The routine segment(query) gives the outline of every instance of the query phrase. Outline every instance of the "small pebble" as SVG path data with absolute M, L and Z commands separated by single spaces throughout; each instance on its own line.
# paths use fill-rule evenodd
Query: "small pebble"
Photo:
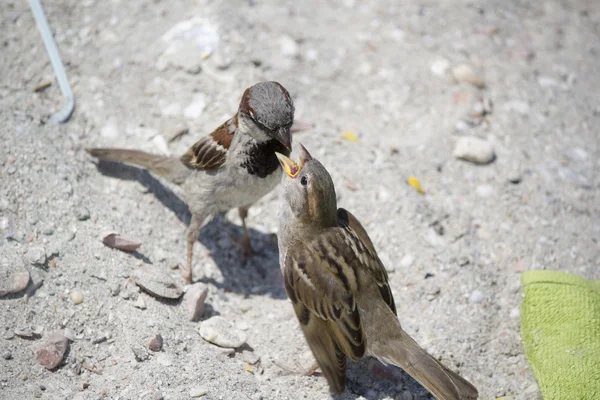
M 433 62 L 430 67 L 433 74 L 437 76 L 442 77 L 445 75 L 448 70 L 450 66 L 450 62 L 446 59 L 440 59 Z
M 84 206 L 80 206 L 75 209 L 75 214 L 76 218 L 80 221 L 84 221 L 89 219 L 90 218 L 90 214 L 89 210 L 85 207 Z
M 243 345 L 247 339 L 247 335 L 243 332 L 234 328 L 231 322 L 220 316 L 214 316 L 201 323 L 199 332 L 201 337 L 205 340 L 218 346 L 226 348 L 237 348 Z
M 469 298 L 469 302 L 474 303 L 480 303 L 485 299 L 485 295 L 479 290 L 474 290 L 471 294 Z
M 6 351 L 2 353 L 2 358 L 6 360 L 11 360 L 12 358 L 12 353 L 10 351 Z
M 151 351 L 157 352 L 161 351 L 163 347 L 163 339 L 161 335 L 160 334 L 156 334 L 150 341 L 148 346 Z
M 30 264 L 40 266 L 40 265 L 44 265 L 46 262 L 46 253 L 44 248 L 42 247 L 30 247 L 27 253 L 27 258 Z
M 69 340 L 59 331 L 58 331 L 51 334 L 48 338 L 45 345 L 36 351 L 36 359 L 39 364 L 50 370 L 54 369 L 61 363 L 63 358 L 69 347 Z
M 84 295 L 83 294 L 80 290 L 76 289 L 74 289 L 73 291 L 72 289 L 70 296 L 73 303 L 77 305 L 82 303 L 84 299 Z
M 539 387 L 538 387 L 537 383 L 534 383 L 530 385 L 525 391 L 526 394 L 530 395 L 539 391 Z M 529 397 L 525 396 L 527 397 L 525 398 L 531 398 Z
M 203 387 L 195 387 L 197 388 L 192 388 L 189 393 L 190 395 L 190 397 L 195 398 L 201 397 L 207 394 L 207 390 Z
M 414 256 L 410 254 L 405 254 L 400 261 L 400 266 L 404 268 L 408 268 L 412 266 L 413 265 L 415 261 L 415 257 Z
M 184 299 L 186 303 L 188 314 L 188 319 L 191 321 L 196 321 L 201 318 L 204 312 L 205 304 L 205 300 L 208 294 L 208 288 L 205 284 L 201 283 L 197 283 L 190 286 L 184 296 Z
M 107 338 L 105 335 L 102 335 L 98 336 L 93 339 L 92 340 L 92 344 L 99 344 L 104 342 L 108 339 Z
M 33 338 L 34 336 L 34 332 L 29 328 L 19 328 L 14 330 L 14 334 L 17 336 L 24 338 Z
M 106 139 L 117 139 L 120 135 L 119 129 L 117 121 L 115 117 L 110 117 L 108 121 L 102 128 L 100 132 L 101 136 L 105 138 Z
M 147 292 L 154 296 L 163 298 L 174 299 L 178 299 L 183 294 L 183 290 L 179 284 L 169 275 L 162 269 L 154 266 L 146 266 L 134 270 L 133 276 L 135 283 Z
M 495 158 L 495 153 L 490 143 L 485 140 L 472 136 L 459 137 L 454 150 L 454 156 L 459 159 L 482 165 L 491 163 Z
M 476 192 L 479 197 L 486 198 L 491 197 L 494 193 L 494 189 L 492 185 L 488 184 L 485 184 L 477 186 L 476 191 Z
M 510 312 L 510 318 L 517 319 L 520 317 L 520 312 L 519 308 L 512 308 Z
M 242 360 L 247 363 L 253 365 L 259 362 L 260 361 L 260 357 L 252 351 L 244 350 L 242 353 Z
M 204 110 L 206 106 L 206 99 L 203 93 L 197 93 L 194 97 L 192 101 L 184 110 L 184 117 L 188 119 L 198 119 L 202 115 Z
M 463 82 L 469 83 L 478 88 L 482 88 L 485 87 L 485 83 L 483 79 L 475 72 L 474 68 L 467 64 L 461 64 L 456 66 L 452 70 L 452 74 L 455 80 L 460 83 Z
M 149 356 L 148 352 L 144 347 L 137 345 L 131 347 L 132 350 L 137 361 L 142 362 L 148 360 L 150 356 Z
M 508 172 L 507 177 L 507 181 L 513 184 L 518 184 L 522 181 L 522 177 L 520 169 L 517 167 L 518 168 L 513 168 Z
M 30 281 L 30 275 L 28 271 L 24 268 L 18 267 L 20 268 L 16 268 L 14 272 L 6 271 L 6 274 L 0 272 L 0 296 L 13 293 L 18 293 L 26 289 Z M 10 276 L 2 276 L 7 274 Z
M 134 303 L 134 307 L 144 310 L 146 309 L 146 304 L 142 296 L 140 295 Z
M 117 296 L 119 294 L 120 290 L 120 284 L 118 283 L 111 283 L 109 286 L 109 290 L 111 295 L 113 296 Z
M 280 48 L 281 50 L 281 54 L 286 57 L 293 58 L 297 57 L 299 55 L 300 51 L 299 45 L 297 43 L 293 38 L 287 35 L 282 35 L 279 39 Z
M 54 234 L 54 230 L 53 227 L 47 227 L 42 230 L 43 235 L 50 236 Z

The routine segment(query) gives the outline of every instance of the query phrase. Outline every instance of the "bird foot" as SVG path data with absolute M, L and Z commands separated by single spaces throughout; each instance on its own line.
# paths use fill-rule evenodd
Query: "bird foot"
M 184 268 L 183 269 L 181 265 L 180 266 L 181 271 L 180 272 L 186 284 L 191 284 L 193 283 L 192 270 L 191 266 Z

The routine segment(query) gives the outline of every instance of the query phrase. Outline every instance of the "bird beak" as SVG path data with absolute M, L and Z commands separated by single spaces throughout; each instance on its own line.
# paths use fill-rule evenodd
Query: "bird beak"
M 300 142 L 299 144 L 300 148 L 299 157 L 299 161 L 300 165 L 304 165 L 307 161 L 309 161 L 313 159 L 309 152 L 306 149 Z
M 283 127 L 278 129 L 276 136 L 276 138 L 287 150 L 291 151 L 292 149 L 292 141 L 291 132 L 289 128 Z
M 302 167 L 302 164 L 298 165 L 293 160 L 286 156 L 280 153 L 276 152 L 275 153 L 286 175 L 292 178 L 295 178 Z

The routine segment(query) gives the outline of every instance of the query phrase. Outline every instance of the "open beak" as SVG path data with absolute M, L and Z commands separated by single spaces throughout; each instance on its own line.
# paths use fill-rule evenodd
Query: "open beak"
M 309 152 L 306 149 L 302 144 L 303 143 L 299 143 L 300 150 L 299 153 L 299 162 L 302 166 L 303 165 L 308 161 L 309 161 L 313 159 Z
M 275 153 L 286 175 L 292 178 L 295 178 L 301 169 L 303 165 L 297 165 L 293 160 L 286 156 L 280 153 L 276 152 Z
M 292 149 L 292 137 L 290 129 L 285 127 L 283 127 L 278 129 L 276 136 L 276 138 L 280 143 L 284 145 L 287 150 L 291 151 Z

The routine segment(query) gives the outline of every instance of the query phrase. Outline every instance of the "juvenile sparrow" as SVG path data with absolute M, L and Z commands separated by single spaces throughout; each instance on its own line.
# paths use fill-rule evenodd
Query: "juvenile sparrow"
M 281 181 L 281 169 L 275 153 L 290 154 L 292 140 L 290 131 L 294 116 L 294 104 L 288 91 L 278 82 L 261 82 L 245 90 L 236 114 L 210 134 L 197 142 L 182 157 L 167 157 L 134 150 L 103 148 L 86 149 L 93 156 L 105 160 L 129 163 L 143 167 L 182 187 L 184 200 L 191 211 L 191 221 L 186 233 L 187 243 L 186 270 L 182 273 L 187 282 L 192 282 L 192 265 L 193 247 L 202 226 L 207 218 L 234 208 L 238 208 L 244 232 L 242 244 L 245 255 L 249 255 L 252 251 L 245 221 L 249 206 L 271 191 Z
M 332 390 L 338 393 L 344 392 L 346 379 L 346 356 L 355 361 L 366 355 L 373 356 L 383 363 L 399 366 L 420 383 L 439 400 L 477 399 L 478 390 L 466 380 L 443 365 L 423 349 L 401 328 L 386 271 L 368 235 L 358 220 L 349 212 L 337 206 L 334 186 L 328 171 L 301 146 L 298 164 L 282 154 L 277 154 L 285 173 L 283 180 L 283 199 L 279 214 L 280 222 L 278 235 L 280 262 L 286 291 L 292 302 L 305 337 Z

